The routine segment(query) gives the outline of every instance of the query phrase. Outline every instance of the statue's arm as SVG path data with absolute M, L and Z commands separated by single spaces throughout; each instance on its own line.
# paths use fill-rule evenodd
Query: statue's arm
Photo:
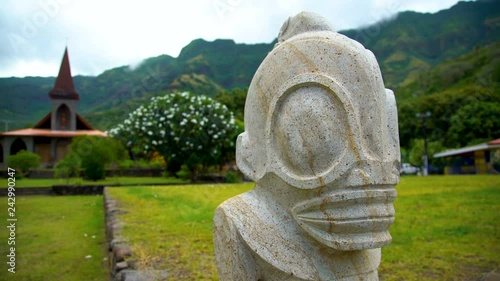
M 250 251 L 240 235 L 233 222 L 232 218 L 225 213 L 224 208 L 221 206 L 216 209 L 214 219 L 214 246 L 218 272 L 220 281 L 249 280 L 258 280 L 258 271 Z

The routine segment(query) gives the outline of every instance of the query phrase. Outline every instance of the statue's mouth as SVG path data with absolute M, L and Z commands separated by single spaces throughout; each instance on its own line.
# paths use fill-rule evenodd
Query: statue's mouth
M 331 192 L 327 194 L 301 203 L 292 208 L 292 214 L 300 226 L 318 241 L 337 250 L 354 250 L 378 248 L 388 245 L 391 241 L 391 237 L 388 231 L 389 226 L 394 222 L 394 212 L 393 202 L 396 196 L 396 190 L 392 186 L 377 186 L 363 187 Z

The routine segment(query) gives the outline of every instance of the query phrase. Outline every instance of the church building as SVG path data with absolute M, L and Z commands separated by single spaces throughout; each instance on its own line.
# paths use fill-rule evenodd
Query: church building
M 27 150 L 35 153 L 41 156 L 42 167 L 51 167 L 57 162 L 63 159 L 68 151 L 68 147 L 73 137 L 84 135 L 108 136 L 105 132 L 93 129 L 77 112 L 77 107 L 80 97 L 75 89 L 71 72 L 67 48 L 66 47 L 58 75 L 53 88 L 48 94 L 50 97 L 51 111 L 32 128 L 9 131 L 0 133 L 0 166 L 6 167 L 7 156 L 15 154 L 21 150 Z

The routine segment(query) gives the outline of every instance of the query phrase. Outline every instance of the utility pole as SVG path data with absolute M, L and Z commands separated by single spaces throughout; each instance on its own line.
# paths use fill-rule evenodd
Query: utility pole
M 429 112 L 423 113 L 417 113 L 416 116 L 418 118 L 422 118 L 423 120 L 423 124 L 424 144 L 424 163 L 423 176 L 427 176 L 428 174 L 428 166 L 429 168 L 428 161 L 428 150 L 427 145 L 426 120 L 427 118 L 431 117 L 431 112 L 427 111 Z
M 8 130 L 8 124 L 13 122 L 9 120 L 2 120 L 0 121 L 4 122 L 4 128 L 5 128 L 4 132 L 7 132 Z

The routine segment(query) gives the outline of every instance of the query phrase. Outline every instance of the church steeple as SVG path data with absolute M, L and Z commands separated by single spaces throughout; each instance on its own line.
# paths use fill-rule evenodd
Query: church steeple
M 49 92 L 49 96 L 53 99 L 60 99 L 79 100 L 79 95 L 75 90 L 70 68 L 69 58 L 68 53 L 67 47 L 66 47 L 61 64 L 58 76 L 55 82 L 53 89 Z
M 53 88 L 49 93 L 51 100 L 52 109 L 51 116 L 51 130 L 70 131 L 75 131 L 77 122 L 77 106 L 79 99 L 79 94 L 76 92 L 71 74 L 68 51 L 66 46 L 58 76 L 56 80 Z

